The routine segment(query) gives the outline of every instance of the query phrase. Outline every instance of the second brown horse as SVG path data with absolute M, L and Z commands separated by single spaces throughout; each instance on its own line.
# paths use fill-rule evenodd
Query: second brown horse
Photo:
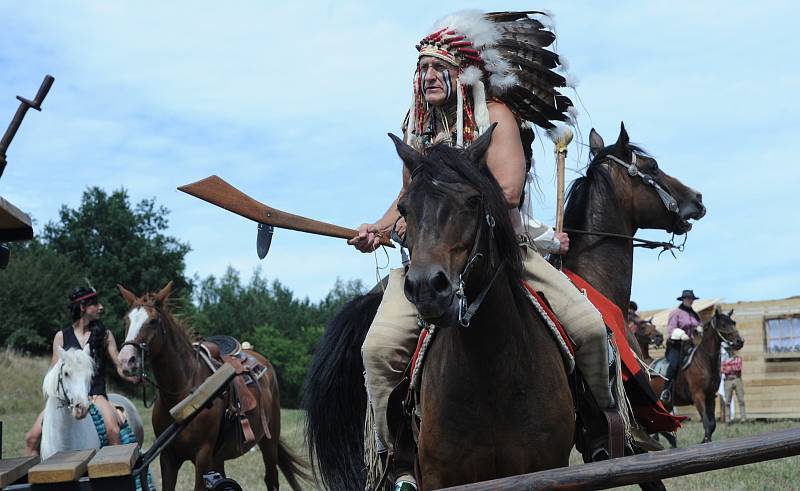
M 166 430 L 173 421 L 169 413 L 170 409 L 187 396 L 211 374 L 211 370 L 199 359 L 185 328 L 171 313 L 167 305 L 172 289 L 171 281 L 162 290 L 139 297 L 120 285 L 120 292 L 131 307 L 125 318 L 126 334 L 125 346 L 120 352 L 120 360 L 126 372 L 135 376 L 143 356 L 150 357 L 146 361 L 152 368 L 158 391 L 152 414 L 152 423 L 157 436 Z M 253 445 L 240 445 L 233 423 L 225 423 L 226 401 L 217 398 L 210 408 L 203 411 L 164 449 L 160 456 L 163 489 L 169 491 L 176 489 L 178 470 L 185 461 L 192 461 L 195 467 L 195 491 L 206 490 L 202 477 L 204 473 L 213 470 L 224 474 L 224 461 L 239 457 Z M 279 489 L 278 467 L 282 471 L 292 489 L 300 489 L 297 477 L 304 478 L 304 465 L 280 440 L 280 402 L 275 372 L 269 361 L 257 352 L 247 350 L 268 371 L 256 382 L 260 385 L 258 405 L 248 418 L 264 462 L 266 488 L 271 491 Z M 261 411 L 267 423 L 269 435 L 262 424 Z M 141 346 L 147 346 L 145 353 Z

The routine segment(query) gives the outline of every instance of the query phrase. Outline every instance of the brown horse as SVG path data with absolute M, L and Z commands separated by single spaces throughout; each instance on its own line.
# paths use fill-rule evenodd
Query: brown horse
M 736 327 L 736 323 L 732 318 L 733 310 L 726 314 L 716 307 L 713 316 L 703 323 L 703 332 L 701 340 L 695 351 L 689 366 L 680 372 L 674 385 L 674 396 L 673 401 L 676 406 L 694 405 L 701 417 L 704 428 L 704 436 L 702 443 L 711 442 L 716 426 L 715 406 L 721 378 L 720 365 L 721 343 L 725 342 L 736 349 L 740 349 L 745 344 Z M 665 382 L 661 377 L 652 377 L 651 384 L 656 393 L 660 394 Z
M 700 193 L 685 185 L 659 167 L 658 162 L 641 148 L 631 143 L 625 127 L 622 123 L 616 144 L 606 146 L 602 137 L 592 128 L 590 135 L 590 154 L 592 158 L 585 175 L 573 182 L 568 195 L 564 223 L 570 234 L 570 249 L 563 261 L 564 266 L 584 278 L 626 313 L 629 304 L 632 284 L 634 242 L 622 237 L 633 237 L 639 229 L 659 229 L 676 234 L 686 234 L 691 228 L 690 219 L 700 220 L 706 212 Z M 649 357 L 649 339 L 644 338 L 645 344 L 640 344 L 639 337 L 627 330 L 629 344 L 641 358 Z M 674 436 L 665 434 L 670 442 L 674 441 Z
M 120 292 L 131 307 L 125 318 L 126 334 L 125 344 L 120 353 L 120 361 L 128 374 L 137 376 L 142 356 L 152 368 L 158 395 L 153 408 L 152 421 L 156 435 L 161 435 L 173 421 L 168 410 L 187 396 L 211 374 L 211 370 L 199 358 L 186 329 L 171 313 L 166 304 L 172 290 L 171 281 L 162 290 L 139 297 L 119 285 Z M 240 456 L 254 444 L 241 445 L 237 437 L 237 421 L 231 423 L 225 415 L 227 403 L 222 399 L 216 399 L 210 408 L 203 411 L 164 449 L 160 456 L 163 490 L 175 490 L 179 467 L 187 460 L 193 462 L 195 467 L 195 491 L 205 490 L 202 475 L 211 470 L 224 474 L 224 461 Z M 257 408 L 247 415 L 262 456 L 265 468 L 265 483 L 268 490 L 277 490 L 279 485 L 278 466 L 293 489 L 300 489 L 297 478 L 304 477 L 304 464 L 292 454 L 280 440 L 280 401 L 274 369 L 267 359 L 254 351 L 246 351 L 268 370 L 258 381 L 260 393 Z M 259 413 L 263 411 L 269 432 L 267 436 Z
M 473 481 L 565 464 L 573 428 L 569 396 L 559 354 L 551 338 L 517 290 L 519 252 L 489 172 L 459 158 L 456 151 L 439 148 L 425 159 L 398 143 L 398 152 L 417 177 L 412 181 L 414 197 L 400 203 L 409 227 L 408 239 L 413 249 L 408 296 L 415 299 L 421 314 L 441 326 L 455 323 L 458 302 L 447 302 L 470 251 L 485 254 L 468 275 L 466 294 L 471 299 L 487 287 L 486 298 L 469 328 L 441 328 L 428 356 L 422 382 L 423 433 L 420 437 L 420 460 L 423 487 Z M 310 369 L 305 391 L 309 448 L 326 488 L 338 490 L 364 488 L 363 440 L 359 437 L 367 405 L 360 348 L 381 299 L 380 291 L 357 298 L 344 307 L 329 324 Z M 616 146 L 596 148 L 587 176 L 573 186 L 569 207 L 572 226 L 592 230 L 633 234 L 636 228 L 660 228 L 681 233 L 689 229 L 688 218 L 701 218 L 705 211 L 698 194 L 665 174 L 657 174 L 658 187 L 669 186 L 677 212 L 667 211 L 647 178 L 657 173 L 655 161 L 630 143 L 623 127 Z M 592 259 L 577 261 L 578 253 L 565 258 L 571 268 L 594 282 L 623 309 L 629 303 L 633 253 L 631 241 L 575 236 L 578 250 Z M 632 161 L 634 151 L 640 157 L 635 167 L 648 175 L 628 177 L 610 157 Z M 592 274 L 592 261 L 598 262 L 604 278 Z M 486 211 L 494 218 L 495 228 L 487 232 Z M 482 150 L 475 142 L 467 155 L 472 159 Z M 593 131 L 593 143 L 603 142 Z M 608 254 L 594 254 L 594 247 Z M 437 217 L 453 217 L 452 223 Z
M 641 361 L 642 361 L 649 365 L 653 360 L 649 353 L 649 348 L 651 345 L 657 348 L 661 347 L 663 340 L 663 336 L 652 322 L 652 318 L 650 319 L 642 319 L 635 321 L 635 328 L 634 335 L 639 347 L 641 354 Z

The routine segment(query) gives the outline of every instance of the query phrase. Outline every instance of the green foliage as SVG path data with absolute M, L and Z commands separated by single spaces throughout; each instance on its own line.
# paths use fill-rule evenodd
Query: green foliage
M 68 257 L 60 255 L 37 241 L 33 241 L 26 244 L 13 244 L 12 249 L 12 258 L 7 269 L 0 271 L 0 339 L 4 340 L 4 346 L 37 354 L 50 354 L 53 337 L 56 331 L 70 320 L 67 308 L 67 300 L 70 290 L 83 281 L 79 270 Z
M 75 210 L 63 205 L 59 213 L 59 220 L 46 225 L 43 232 L 44 241 L 52 250 L 68 259 L 78 267 L 82 277 L 87 277 L 97 289 L 106 310 L 105 322 L 118 337 L 122 335 L 122 318 L 129 307 L 117 292 L 116 285 L 120 284 L 139 294 L 160 289 L 169 281 L 174 281 L 177 292 L 187 298 L 191 295 L 191 285 L 184 275 L 184 258 L 190 249 L 189 245 L 166 235 L 168 210 L 162 206 L 157 206 L 154 199 L 143 200 L 134 206 L 130 204 L 128 194 L 123 188 L 109 194 L 98 187 L 91 187 L 84 192 L 79 206 Z

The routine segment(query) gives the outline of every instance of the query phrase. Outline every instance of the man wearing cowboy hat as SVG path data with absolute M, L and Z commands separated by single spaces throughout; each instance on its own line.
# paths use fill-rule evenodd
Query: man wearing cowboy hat
M 667 348 L 665 356 L 670 364 L 666 375 L 668 379 L 661 394 L 661 399 L 665 402 L 671 402 L 673 393 L 673 383 L 677 376 L 684 344 L 692 340 L 695 332 L 702 333 L 702 323 L 698 314 L 692 308 L 693 302 L 698 299 L 692 290 L 687 289 L 682 292 L 681 296 L 676 299 L 682 302 L 677 308 L 670 312 L 667 327 Z

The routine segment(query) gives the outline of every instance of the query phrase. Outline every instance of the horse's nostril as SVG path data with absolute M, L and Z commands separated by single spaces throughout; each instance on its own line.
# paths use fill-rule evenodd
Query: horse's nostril
M 439 271 L 432 276 L 429 281 L 431 287 L 435 292 L 440 293 L 447 292 L 450 288 L 450 282 L 446 275 L 443 271 Z

